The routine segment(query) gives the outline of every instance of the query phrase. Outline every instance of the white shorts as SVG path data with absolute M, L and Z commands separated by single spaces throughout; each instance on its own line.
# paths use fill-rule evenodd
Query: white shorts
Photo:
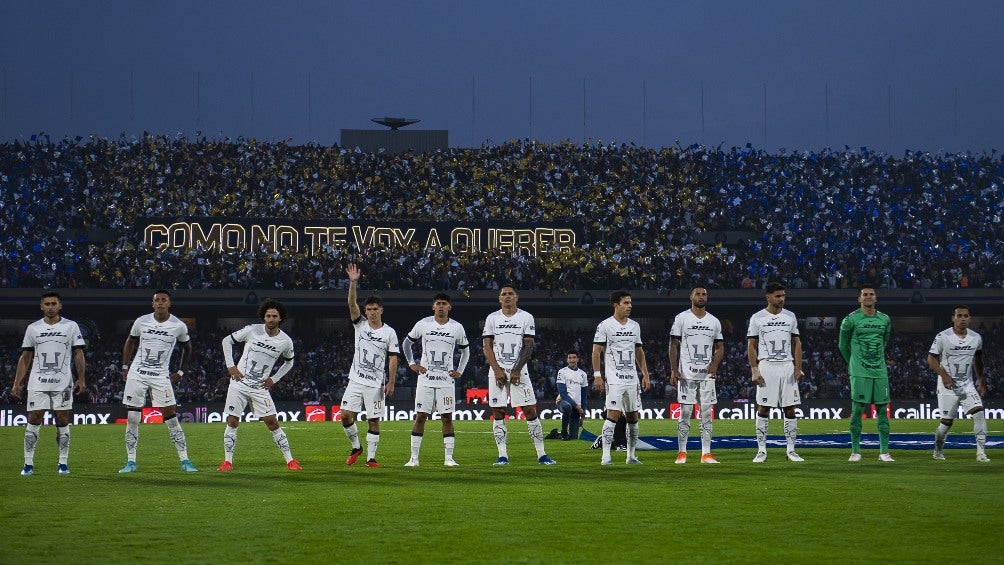
M 254 388 L 239 384 L 237 381 L 231 381 L 226 398 L 224 411 L 226 415 L 241 418 L 245 415 L 246 407 L 250 404 L 255 416 L 259 419 L 276 414 L 276 410 L 269 391 L 263 388 Z
M 416 390 L 415 407 L 415 412 L 422 412 L 430 415 L 435 411 L 441 414 L 446 413 L 453 413 L 455 410 L 455 387 L 441 388 L 435 388 L 424 385 L 418 385 Z
M 758 363 L 758 367 L 765 382 L 765 386 L 757 386 L 756 393 L 756 404 L 762 406 L 785 408 L 789 406 L 800 405 L 800 396 L 797 382 L 794 375 L 794 365 L 790 362 L 775 362 L 763 360 Z
M 61 391 L 35 391 L 29 390 L 27 393 L 26 402 L 27 412 L 42 410 L 57 411 L 67 411 L 72 409 L 73 399 L 72 388 L 69 387 Z
M 144 407 L 148 391 L 150 393 L 151 407 L 163 407 L 174 406 L 176 402 L 169 376 L 153 377 L 139 375 L 133 370 L 128 375 L 123 394 L 123 405 L 137 407 Z
M 954 419 L 958 417 L 958 411 L 961 405 L 963 414 L 968 414 L 973 408 L 982 407 L 983 403 L 974 384 L 970 382 L 952 389 L 946 389 L 939 379 L 938 390 L 938 406 L 942 418 L 947 419 Z
M 627 385 L 615 384 L 607 384 L 605 409 L 610 410 L 617 410 L 625 413 L 632 412 L 636 412 L 641 408 L 640 389 L 639 384 L 633 383 Z
M 521 375 L 520 384 L 516 385 L 510 383 L 505 386 L 499 386 L 494 376 L 494 372 L 490 370 L 488 382 L 489 396 L 489 403 L 492 408 L 506 407 L 508 404 L 515 408 L 518 407 L 536 405 L 536 397 L 527 370 Z
M 385 396 L 383 386 L 368 386 L 355 381 L 350 381 L 343 395 L 341 402 L 341 410 L 351 412 L 358 414 L 365 409 L 368 420 L 379 419 L 383 413 Z
M 681 404 L 717 404 L 716 383 L 714 379 L 699 380 L 681 378 L 678 382 L 678 402 Z

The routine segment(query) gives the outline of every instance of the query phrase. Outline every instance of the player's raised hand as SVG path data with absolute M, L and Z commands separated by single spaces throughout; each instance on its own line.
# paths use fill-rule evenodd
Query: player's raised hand
M 357 266 L 353 263 L 349 263 L 346 269 L 347 274 L 350 282 L 358 282 L 360 278 L 361 273 Z

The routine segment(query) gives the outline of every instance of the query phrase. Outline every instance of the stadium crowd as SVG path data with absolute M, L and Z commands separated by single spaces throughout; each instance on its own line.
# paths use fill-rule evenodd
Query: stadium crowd
M 301 400 L 306 403 L 339 403 L 348 383 L 348 372 L 353 352 L 351 335 L 335 334 L 322 339 L 302 341 L 295 338 L 296 358 L 294 367 L 273 389 L 274 400 Z M 799 385 L 804 399 L 847 399 L 849 394 L 846 364 L 838 351 L 836 331 L 802 332 L 805 377 Z M 176 396 L 181 403 L 223 402 L 229 383 L 220 346 L 224 331 L 199 333 L 193 336 L 193 355 L 187 372 L 175 387 Z M 895 333 L 887 351 L 892 399 L 935 399 L 936 381 L 927 365 L 925 353 L 933 336 Z M 530 363 L 530 373 L 538 401 L 551 402 L 557 396 L 556 373 L 564 364 L 565 354 L 570 348 L 582 352 L 583 369 L 589 372 L 592 332 L 576 332 L 559 329 L 538 329 L 537 345 Z M 76 402 L 91 403 L 120 403 L 124 385 L 121 370 L 122 341 L 92 341 L 86 353 L 88 368 L 88 391 Z M 718 397 L 724 400 L 751 399 L 755 388 L 751 385 L 744 332 L 726 334 L 725 358 L 720 368 L 717 383 Z M 643 397 L 676 401 L 676 390 L 669 383 L 668 334 L 646 335 L 646 354 L 653 387 Z M 457 387 L 458 398 L 464 399 L 468 388 L 485 388 L 488 374 L 480 339 L 471 338 L 471 360 Z M 20 404 L 9 395 L 20 349 L 9 341 L 0 351 L 0 404 Z M 401 363 L 396 380 L 401 402 L 411 402 L 410 387 L 414 387 L 416 376 Z M 992 369 L 987 371 L 988 398 L 1001 398 L 1004 394 L 1004 374 Z M 992 326 L 975 328 L 988 344 L 1001 343 L 1004 338 L 1004 320 L 998 320 Z M 987 368 L 1004 367 L 1004 348 L 985 347 L 983 352 Z M 589 406 L 597 408 L 603 406 L 593 390 Z
M 861 149 L 768 152 L 747 147 L 715 148 L 700 145 L 654 149 L 616 144 L 543 144 L 518 140 L 495 146 L 417 154 L 370 153 L 346 148 L 258 141 L 157 136 L 50 140 L 46 135 L 0 144 L 0 287 L 257 288 L 312 289 L 336 287 L 348 259 L 373 266 L 372 289 L 485 289 L 512 280 L 522 289 L 688 288 L 695 280 L 712 288 L 757 287 L 770 278 L 797 288 L 851 288 L 868 279 L 885 288 L 1004 287 L 1004 156 L 906 151 L 902 157 Z M 328 246 L 315 253 L 254 251 L 226 254 L 204 249 L 158 251 L 143 246 L 139 232 L 144 218 L 220 217 L 296 219 L 568 221 L 580 221 L 587 240 L 570 250 L 527 256 L 495 251 L 473 254 L 447 249 Z

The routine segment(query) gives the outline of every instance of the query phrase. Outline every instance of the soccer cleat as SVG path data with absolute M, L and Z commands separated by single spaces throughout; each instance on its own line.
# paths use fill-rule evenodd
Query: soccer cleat
M 538 463 L 541 465 L 555 465 L 558 463 L 552 459 L 547 455 L 545 454 L 538 459 Z
M 937 460 L 945 460 L 945 457 L 942 451 L 939 450 L 935 450 L 932 455 L 932 459 Z
M 137 471 L 136 461 L 127 461 L 124 467 L 117 472 L 122 473 L 133 473 Z
M 676 464 L 685 464 L 687 461 L 687 452 L 679 452 L 676 458 L 675 463 Z M 703 456 L 702 459 L 703 461 Z
M 755 463 L 764 463 L 767 457 L 767 453 L 764 451 L 758 451 L 754 458 L 752 462 Z
M 451 458 L 452 459 L 446 459 L 444 462 L 444 466 L 451 467 L 457 467 L 460 465 L 456 461 Z
M 612 464 L 612 460 L 610 459 L 605 459 L 601 460 L 601 465 L 606 466 L 611 466 Z
M 287 468 L 292 471 L 300 471 L 303 469 L 302 468 L 296 459 L 291 459 L 287 464 Z
M 221 472 L 228 472 L 233 471 L 234 468 L 232 462 L 224 460 L 216 471 Z
M 804 459 L 800 456 L 794 451 L 790 451 L 786 453 L 788 460 L 794 462 L 804 462 Z
M 878 457 L 878 460 L 882 462 L 893 462 L 895 461 L 893 457 L 887 452 L 885 453 L 880 453 Z
M 365 462 L 365 466 L 369 468 L 378 468 L 382 466 L 374 459 L 370 459 Z
M 509 461 L 507 457 L 499 457 L 493 464 L 493 466 L 507 466 L 509 465 Z
M 616 451 L 622 452 L 626 452 L 627 450 L 627 446 L 625 445 L 618 445 L 613 448 Z
M 701 459 L 701 463 L 706 464 L 720 464 L 711 453 L 707 453 L 702 455 Z
M 849 456 L 848 461 L 851 462 L 857 462 L 861 461 L 862 457 L 863 456 L 859 453 L 853 453 Z
M 350 454 L 346 460 L 346 465 L 351 466 L 355 464 L 358 458 L 362 452 L 362 447 L 358 448 L 353 448 L 350 453 Z
M 198 469 L 187 459 L 180 462 L 181 470 L 185 472 L 198 472 Z
M 641 461 L 635 457 L 631 457 L 626 459 L 626 464 L 629 465 L 642 465 Z
M 416 458 L 411 458 L 403 465 L 406 467 L 418 467 L 419 465 L 419 460 Z
M 29 465 L 25 464 L 21 472 L 21 476 L 29 476 L 33 475 L 33 465 Z
M 990 462 L 990 458 L 984 453 L 978 453 L 976 457 L 976 461 L 979 462 Z
M 58 464 L 57 472 L 61 475 L 66 475 L 70 474 L 70 470 L 68 468 L 67 464 Z

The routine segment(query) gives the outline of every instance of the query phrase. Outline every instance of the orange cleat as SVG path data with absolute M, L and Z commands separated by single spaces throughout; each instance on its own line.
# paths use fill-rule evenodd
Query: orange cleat
M 294 460 L 290 460 L 287 464 L 287 468 L 290 470 L 294 471 L 298 471 L 302 470 L 302 468 L 296 459 L 292 459 Z
M 378 468 L 382 466 L 374 459 L 370 459 L 366 461 L 365 466 L 371 468 Z
M 346 465 L 350 466 L 354 465 L 359 457 L 362 453 L 362 447 L 358 448 L 353 448 L 350 454 L 346 460 Z
M 687 452 L 680 452 L 677 457 L 675 461 L 675 464 L 685 464 L 687 461 Z
M 216 471 L 221 472 L 228 472 L 233 471 L 234 468 L 232 462 L 228 461 L 223 461 Z
M 706 454 L 702 455 L 701 459 L 701 463 L 708 464 L 717 464 L 719 463 L 710 452 Z

